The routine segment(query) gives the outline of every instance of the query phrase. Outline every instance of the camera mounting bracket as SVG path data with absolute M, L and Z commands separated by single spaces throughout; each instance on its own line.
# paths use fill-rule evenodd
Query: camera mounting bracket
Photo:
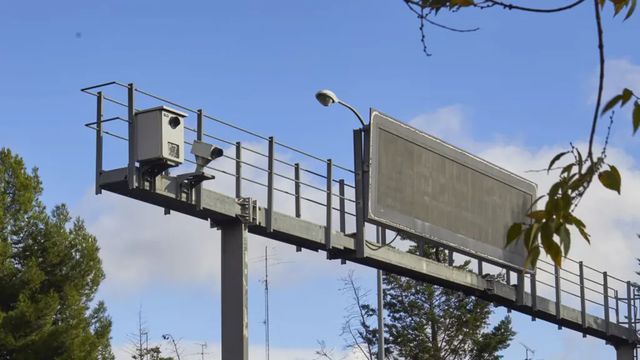
M 203 171 L 195 171 L 187 173 L 178 175 L 176 177 L 180 191 L 177 192 L 178 196 L 182 196 L 185 192 L 190 203 L 193 197 L 192 194 L 194 189 L 203 182 L 209 180 L 215 179 L 215 175 L 208 174 Z

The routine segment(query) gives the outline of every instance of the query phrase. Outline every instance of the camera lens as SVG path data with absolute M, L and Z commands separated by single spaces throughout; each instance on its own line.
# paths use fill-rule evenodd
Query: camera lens
M 215 147 L 211 150 L 211 158 L 214 159 L 218 158 L 222 156 L 223 156 L 223 151 L 221 148 Z
M 176 129 L 179 125 L 180 127 L 181 122 L 180 118 L 177 116 L 172 116 L 169 120 L 169 125 L 172 129 Z

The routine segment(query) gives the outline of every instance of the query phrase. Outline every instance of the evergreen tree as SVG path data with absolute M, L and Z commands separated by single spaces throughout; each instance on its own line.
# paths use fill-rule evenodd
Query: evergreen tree
M 387 359 L 424 360 L 497 360 L 501 358 L 499 352 L 507 348 L 515 333 L 511 327 L 511 318 L 507 316 L 489 329 L 489 319 L 492 313 L 492 307 L 490 303 L 462 293 L 392 274 L 385 274 L 383 278 L 384 290 L 385 324 L 385 353 Z M 376 308 L 363 300 L 366 296 L 351 277 L 346 282 L 346 287 L 351 293 L 355 305 L 345 324 L 343 331 L 349 347 L 357 349 L 367 358 L 371 360 L 377 359 L 377 329 L 374 325 L 377 314 Z M 434 259 L 446 259 L 444 251 L 426 247 L 425 256 Z M 469 262 L 456 267 L 463 269 L 468 269 Z M 411 252 L 416 253 L 416 249 L 412 247 Z
M 94 295 L 104 277 L 96 238 L 87 231 L 81 218 L 72 219 L 65 205 L 56 205 L 49 214 L 39 199 L 42 192 L 42 186 L 36 168 L 30 174 L 25 168 L 23 159 L 3 147 L 0 151 L 0 359 L 22 360 L 61 359 L 67 360 L 82 359 L 114 360 L 110 345 L 111 320 L 102 301 L 94 303 Z

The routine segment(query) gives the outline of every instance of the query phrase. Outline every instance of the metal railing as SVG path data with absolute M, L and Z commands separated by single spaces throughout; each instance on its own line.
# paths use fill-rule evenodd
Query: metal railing
M 270 220 L 269 215 L 275 206 L 274 192 L 286 197 L 278 202 L 279 211 L 290 212 L 298 218 L 303 217 L 303 202 L 324 209 L 319 213 L 311 211 L 307 216 L 323 218 L 328 231 L 335 228 L 344 233 L 356 227 L 356 211 L 355 186 L 344 178 L 349 177 L 354 181 L 355 172 L 351 168 L 317 156 L 249 130 L 206 114 L 202 110 L 187 107 L 137 88 L 131 84 L 110 82 L 82 89 L 86 93 L 97 98 L 97 120 L 84 125 L 96 131 L 96 178 L 102 173 L 103 159 L 103 135 L 127 142 L 131 146 L 129 139 L 133 117 L 138 109 L 133 104 L 134 95 L 141 95 L 146 98 L 136 99 L 141 103 L 149 102 L 149 107 L 166 104 L 186 112 L 196 115 L 196 126 L 185 126 L 185 145 L 191 146 L 193 139 L 211 139 L 219 145 L 226 145 L 233 153 L 222 157 L 228 162 L 215 166 L 211 164 L 205 167 L 232 180 L 235 198 L 251 195 L 266 200 L 266 220 L 268 229 Z M 500 279 L 508 285 L 518 285 L 532 295 L 532 307 L 536 310 L 537 296 L 548 292 L 555 302 L 557 319 L 562 317 L 562 304 L 569 304 L 581 310 L 583 327 L 587 327 L 586 314 L 604 318 L 608 333 L 610 323 L 626 326 L 636 334 L 639 322 L 640 286 L 589 266 L 581 262 L 565 257 L 562 269 L 543 259 L 539 259 L 536 271 L 532 273 L 516 273 L 516 284 L 512 282 L 512 270 L 494 265 L 485 265 L 482 259 L 475 259 L 478 274 L 486 276 L 487 272 L 501 275 Z M 116 123 L 125 124 L 129 130 L 128 135 L 104 128 Z M 104 118 L 105 103 L 113 105 L 111 117 Z M 124 89 L 128 95 L 126 102 L 117 99 L 117 92 Z M 215 125 L 215 135 L 204 132 L 205 125 Z M 381 243 L 385 244 L 386 230 L 375 232 L 382 238 Z M 449 265 L 453 265 L 454 251 L 448 250 Z M 235 134 L 233 140 L 223 135 L 230 132 Z M 195 165 L 194 161 L 185 159 L 185 164 Z M 466 255 L 455 254 L 456 257 L 471 259 Z M 339 226 L 333 226 L 335 216 Z M 289 205 L 289 209 L 281 209 L 284 205 Z M 96 184 L 96 194 L 101 191 Z M 245 188 L 247 183 L 254 188 Z M 276 185 L 276 177 L 281 182 Z

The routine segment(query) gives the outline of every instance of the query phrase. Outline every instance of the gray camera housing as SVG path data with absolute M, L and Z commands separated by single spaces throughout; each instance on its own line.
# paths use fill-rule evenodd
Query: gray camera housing
M 136 160 L 141 163 L 163 163 L 172 166 L 177 166 L 183 163 L 184 159 L 184 120 L 188 115 L 179 111 L 163 106 L 137 111 L 134 120 L 136 144 L 135 154 Z
M 201 141 L 195 140 L 191 147 L 191 152 L 196 158 L 196 162 L 200 170 L 211 162 L 211 161 L 223 156 L 223 150 L 211 144 Z

